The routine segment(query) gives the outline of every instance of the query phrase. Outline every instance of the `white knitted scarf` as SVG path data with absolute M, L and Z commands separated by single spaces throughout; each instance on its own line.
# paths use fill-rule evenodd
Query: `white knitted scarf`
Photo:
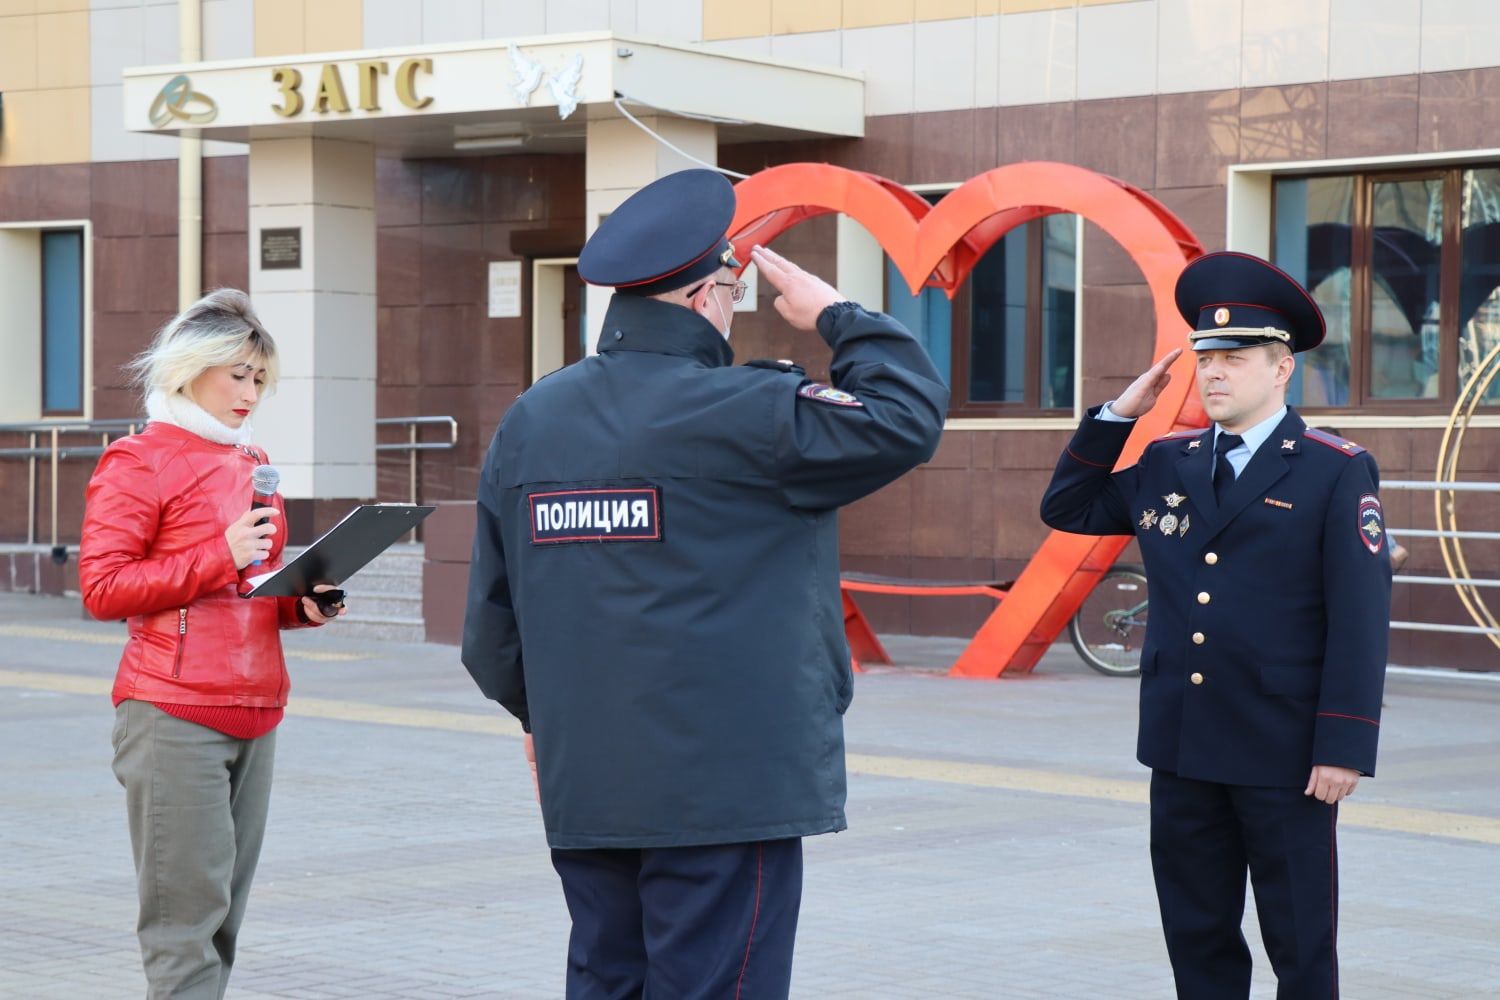
M 168 394 L 161 390 L 155 390 L 147 395 L 146 404 L 147 415 L 150 420 L 174 425 L 213 442 L 228 445 L 249 445 L 253 435 L 251 423 L 248 418 L 237 428 L 232 428 L 214 417 L 180 392 Z

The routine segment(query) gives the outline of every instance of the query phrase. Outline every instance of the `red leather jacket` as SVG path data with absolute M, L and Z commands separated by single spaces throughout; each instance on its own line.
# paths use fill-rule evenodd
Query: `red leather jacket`
M 150 422 L 143 432 L 118 440 L 106 449 L 89 483 L 78 567 L 85 608 L 97 619 L 128 619 L 128 637 L 117 672 L 113 697 L 185 705 L 284 707 L 289 687 L 278 629 L 299 626 L 296 598 L 240 598 L 240 576 L 223 533 L 250 506 L 250 473 L 265 457 L 256 449 L 216 443 L 169 423 Z M 268 562 L 254 572 L 277 569 L 285 543 L 283 514 Z M 284 512 L 280 495 L 272 502 Z

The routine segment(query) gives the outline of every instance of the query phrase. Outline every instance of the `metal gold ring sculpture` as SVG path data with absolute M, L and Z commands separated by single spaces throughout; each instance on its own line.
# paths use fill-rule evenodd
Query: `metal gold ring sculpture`
M 147 115 L 153 127 L 162 128 L 168 125 L 175 119 L 192 124 L 207 124 L 217 117 L 217 106 L 211 97 L 193 91 L 188 75 L 179 74 L 166 83 L 153 102 Z M 200 107 L 195 110 L 189 107 L 192 102 L 198 102 Z
M 1475 411 L 1500 373 L 1500 345 L 1496 345 L 1480 363 L 1461 391 L 1447 422 L 1438 453 L 1435 482 L 1457 482 L 1460 467 L 1459 460 L 1465 435 Z M 1500 622 L 1488 607 L 1479 588 L 1471 584 L 1455 583 L 1455 589 L 1461 602 L 1480 628 L 1500 629 Z M 1461 539 L 1454 534 L 1439 534 L 1439 543 L 1447 574 L 1455 580 L 1473 578 L 1463 551 Z M 1435 521 L 1439 531 L 1455 533 L 1459 530 L 1455 506 L 1456 490 L 1434 489 Z M 1492 631 L 1485 635 L 1499 649 L 1500 635 Z

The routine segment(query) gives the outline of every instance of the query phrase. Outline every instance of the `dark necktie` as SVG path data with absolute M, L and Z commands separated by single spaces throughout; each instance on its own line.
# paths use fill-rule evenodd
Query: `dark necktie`
M 1215 465 L 1213 480 L 1216 502 L 1222 505 L 1226 493 L 1236 477 L 1232 464 L 1227 457 L 1227 453 L 1243 443 L 1243 436 L 1220 432 L 1215 445 Z

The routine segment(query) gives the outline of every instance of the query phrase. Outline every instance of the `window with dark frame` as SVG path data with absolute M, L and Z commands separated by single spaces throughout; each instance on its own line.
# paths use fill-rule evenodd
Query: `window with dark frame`
M 1484 358 L 1500 344 L 1500 167 L 1457 166 L 1427 169 L 1276 178 L 1273 191 L 1273 261 L 1308 287 L 1324 312 L 1329 332 L 1323 346 L 1301 357 L 1288 400 L 1309 410 L 1447 413 Z M 1499 379 L 1486 393 L 1481 405 L 1500 406 Z
M 889 256 L 885 261 L 885 309 L 919 338 L 950 387 L 950 417 L 975 417 L 1055 415 L 1074 406 L 1077 224 L 1073 214 L 1051 215 L 1012 230 L 980 259 L 951 302 L 942 290 L 927 287 L 913 297 Z M 935 203 L 943 195 L 926 196 Z
M 84 411 L 83 273 L 83 235 L 81 229 L 45 230 L 41 232 L 41 349 L 42 416 L 81 416 Z

